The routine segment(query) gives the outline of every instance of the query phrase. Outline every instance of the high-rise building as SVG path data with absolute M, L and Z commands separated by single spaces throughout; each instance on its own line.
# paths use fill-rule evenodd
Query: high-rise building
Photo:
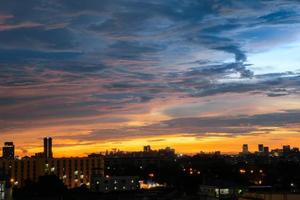
M 52 147 L 52 138 L 50 137 L 45 137 L 44 140 L 44 155 L 46 159 L 53 158 Z
M 264 147 L 264 153 L 268 154 L 269 152 L 269 147 L 265 146 L 267 147 Z
M 4 146 L 2 150 L 2 154 L 4 154 L 1 156 L 5 159 L 14 159 L 14 150 L 15 150 L 13 142 L 6 142 L 5 141 Z
M 283 148 L 283 153 L 288 153 L 292 150 L 291 149 L 290 145 L 284 145 Z
M 258 151 L 259 153 L 263 153 L 264 151 L 264 145 L 262 144 L 258 144 Z
M 151 146 L 149 145 L 145 146 L 144 147 L 144 152 L 151 152 Z
M 243 154 L 245 154 L 249 153 L 248 144 L 243 144 L 242 151 Z

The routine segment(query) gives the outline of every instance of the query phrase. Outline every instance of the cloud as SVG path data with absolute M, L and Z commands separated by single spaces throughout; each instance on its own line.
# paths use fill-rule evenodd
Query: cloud
M 300 110 L 288 110 L 280 112 L 252 115 L 229 116 L 203 117 L 177 118 L 141 127 L 130 127 L 118 129 L 94 129 L 89 134 L 68 136 L 69 135 L 60 136 L 61 139 L 74 139 L 86 141 L 103 140 L 101 141 L 110 140 L 118 140 L 134 138 L 139 138 L 153 136 L 162 136 L 178 134 L 182 134 L 182 136 L 209 137 L 233 137 L 241 135 L 258 134 L 268 134 L 277 128 L 298 126 L 300 123 Z M 272 128 L 265 128 L 270 127 Z
M 256 71 L 257 63 L 250 63 L 249 55 L 259 53 L 273 48 L 275 44 L 297 45 L 297 38 L 292 39 L 288 36 L 299 32 L 299 4 L 295 1 L 209 1 L 181 1 L 173 0 L 145 2 L 132 0 L 102 1 L 94 0 L 86 1 L 40 1 L 30 0 L 22 2 L 8 0 L 1 3 L 0 16 L 0 121 L 5 129 L 14 127 L 26 129 L 28 121 L 35 121 L 30 126 L 47 126 L 47 121 L 53 126 L 60 123 L 70 127 L 75 124 L 93 124 L 95 132 L 90 138 L 108 138 L 107 133 L 97 128 L 103 121 L 96 119 L 104 116 L 110 119 L 116 119 L 116 115 L 122 115 L 120 123 L 133 120 L 133 113 L 152 115 L 156 107 L 163 107 L 172 101 L 182 102 L 186 98 L 196 101 L 204 97 L 214 98 L 215 95 L 237 93 L 247 95 L 263 94 L 270 98 L 278 98 L 285 96 L 299 95 L 300 76 L 298 71 L 290 71 L 284 63 L 278 63 L 279 73 L 272 73 L 269 66 L 259 66 L 265 69 L 263 74 Z M 155 125 L 125 130 L 111 129 L 106 130 L 113 136 L 155 134 L 170 134 L 176 132 L 187 132 L 191 134 L 220 133 L 227 132 L 232 135 L 256 131 L 256 127 L 279 123 L 276 117 L 286 119 L 292 114 L 287 111 L 288 115 L 274 114 L 275 118 L 259 116 L 243 118 L 218 119 L 194 118 L 164 121 Z M 277 37 L 268 37 L 274 32 L 279 35 L 286 34 L 279 41 Z M 250 123 L 248 127 L 241 127 L 237 122 Z M 169 101 L 164 105 L 156 105 L 163 100 Z M 269 122 L 265 124 L 256 122 L 257 119 Z M 219 127 L 210 121 L 216 120 Z M 206 123 L 214 128 L 205 127 Z M 287 123 L 293 123 L 290 118 Z M 199 131 L 198 125 L 203 128 Z

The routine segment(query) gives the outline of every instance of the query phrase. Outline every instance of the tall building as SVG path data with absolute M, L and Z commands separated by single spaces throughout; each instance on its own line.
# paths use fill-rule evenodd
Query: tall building
M 45 137 L 44 140 L 44 155 L 46 159 L 53 158 L 52 147 L 52 138 L 50 137 Z
M 4 154 L 1 156 L 5 159 L 14 159 L 14 150 L 15 150 L 13 142 L 6 142 L 5 141 L 4 146 L 2 150 L 2 154 Z
M 243 154 L 248 154 L 249 153 L 248 144 L 243 144 L 242 151 Z
M 290 153 L 291 152 L 291 148 L 290 145 L 284 145 L 283 148 L 283 154 L 286 155 Z
M 264 145 L 262 144 L 258 144 L 258 151 L 259 153 L 263 153 L 264 151 Z
M 267 147 L 264 147 L 264 153 L 268 154 L 269 152 L 269 147 L 265 146 Z
M 151 146 L 149 145 L 145 146 L 144 147 L 144 152 L 151 152 Z

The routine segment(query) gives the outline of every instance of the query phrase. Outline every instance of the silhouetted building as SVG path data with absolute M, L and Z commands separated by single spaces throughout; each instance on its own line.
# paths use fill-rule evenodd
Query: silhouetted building
M 32 157 L 39 158 L 45 158 L 45 156 L 44 152 L 37 152 L 39 153 L 35 153 L 34 157 L 33 155 Z
M 167 163 L 173 162 L 176 157 L 175 150 L 169 147 L 168 147 L 164 149 L 154 150 L 149 151 L 151 152 L 138 151 L 140 152 L 127 152 L 117 151 L 107 152 L 105 156 L 105 165 L 106 173 L 104 174 L 115 175 L 120 175 L 120 174 L 122 170 L 119 171 L 118 169 L 122 169 L 125 166 L 131 166 L 131 168 L 140 169 L 138 170 L 144 169 L 150 166 L 154 166 L 159 167 Z
M 52 148 L 52 138 L 50 137 L 45 137 L 44 140 L 44 155 L 46 159 L 52 158 L 53 157 Z
M 268 154 L 269 152 L 269 147 L 264 147 L 264 151 L 263 149 L 264 153 Z
M 3 156 L 1 156 L 5 159 L 14 159 L 14 154 L 15 148 L 13 142 L 6 142 L 5 141 L 4 146 L 2 150 Z
M 243 144 L 242 151 L 243 154 L 248 154 L 249 153 L 248 144 Z
M 258 144 L 258 151 L 259 153 L 263 153 L 264 151 L 264 145 L 262 144 Z
M 283 151 L 284 153 L 289 152 L 290 152 L 291 148 L 290 149 L 290 145 L 284 145 L 283 147 Z
M 144 152 L 151 152 L 151 146 L 149 145 L 145 146 L 144 147 Z

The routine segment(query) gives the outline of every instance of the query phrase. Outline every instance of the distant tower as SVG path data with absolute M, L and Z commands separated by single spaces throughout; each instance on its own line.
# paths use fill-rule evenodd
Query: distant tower
M 5 142 L 2 151 L 3 156 L 1 156 L 5 159 L 14 159 L 14 150 L 15 150 L 13 142 Z
M 286 153 L 290 152 L 291 148 L 290 149 L 290 145 L 284 145 L 283 148 L 283 152 Z
M 145 146 L 144 147 L 144 152 L 151 152 L 151 146 L 149 145 Z
M 263 153 L 264 151 L 264 145 L 262 144 L 258 144 L 258 151 L 259 153 Z
M 269 152 L 269 147 L 265 146 L 267 147 L 264 147 L 264 153 L 268 154 Z
M 44 154 L 45 158 L 50 159 L 48 158 L 53 158 L 52 147 L 52 138 L 50 137 L 45 137 L 44 140 Z
M 249 153 L 248 144 L 243 144 L 242 151 L 243 154 L 248 154 Z

